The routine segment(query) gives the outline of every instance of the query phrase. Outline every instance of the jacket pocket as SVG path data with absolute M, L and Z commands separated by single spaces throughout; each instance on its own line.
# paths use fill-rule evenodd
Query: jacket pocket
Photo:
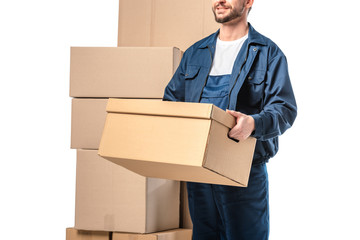
M 265 88 L 266 76 L 266 71 L 262 70 L 256 70 L 249 73 L 245 80 L 243 85 L 240 90 L 238 96 L 238 108 L 244 111 L 249 114 L 258 113 L 262 108 Z
M 200 71 L 200 67 L 198 66 L 188 66 L 185 73 L 185 80 L 191 80 L 195 79 L 198 74 Z
M 264 83 L 265 79 L 265 71 L 263 70 L 258 70 L 250 72 L 247 78 L 247 81 L 246 81 L 248 84 L 259 85 L 263 83 Z

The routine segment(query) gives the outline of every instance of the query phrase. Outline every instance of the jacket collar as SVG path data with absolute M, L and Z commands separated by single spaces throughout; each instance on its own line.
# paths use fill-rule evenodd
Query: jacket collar
M 254 29 L 250 23 L 248 23 L 249 28 L 248 37 L 248 44 L 255 43 L 263 45 L 267 45 L 267 44 L 263 36 Z M 220 29 L 217 30 L 217 31 L 205 39 L 199 46 L 199 48 L 206 48 L 209 46 L 215 46 L 218 35 L 220 31 Z

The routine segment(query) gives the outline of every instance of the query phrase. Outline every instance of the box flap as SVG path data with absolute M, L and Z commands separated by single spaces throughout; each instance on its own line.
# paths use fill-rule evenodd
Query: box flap
M 143 115 L 166 116 L 182 117 L 195 118 L 210 119 L 212 111 L 212 104 L 189 103 L 181 102 L 159 101 L 154 101 L 143 99 L 117 99 L 111 98 L 108 102 L 106 110 L 109 114 L 110 112 L 117 113 L 136 114 Z
M 192 118 L 209 119 L 213 119 L 226 126 L 231 129 L 235 124 L 235 118 L 221 109 L 217 107 L 212 104 L 198 103 L 179 102 L 163 101 L 153 101 L 145 99 L 120 99 L 110 98 L 107 105 L 107 109 L 106 109 L 108 113 L 117 113 L 136 114 L 145 115 L 164 116 L 183 117 Z
M 234 127 L 236 123 L 235 121 L 235 117 L 234 117 L 228 113 L 227 113 L 220 108 L 216 107 L 218 106 L 213 105 L 211 116 L 211 119 L 213 119 L 225 126 L 229 128 L 230 128 Z

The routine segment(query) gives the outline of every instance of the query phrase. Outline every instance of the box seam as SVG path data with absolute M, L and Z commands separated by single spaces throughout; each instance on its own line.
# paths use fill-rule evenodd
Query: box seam
M 150 46 L 153 46 L 154 44 L 154 25 L 155 13 L 156 15 L 155 11 L 156 7 L 155 9 L 155 0 L 151 0 L 151 7 L 150 24 Z
M 206 168 L 206 169 L 219 175 L 232 181 L 242 186 L 239 187 L 245 187 L 247 186 L 239 182 L 224 175 L 209 168 L 205 166 L 203 167 Z
M 203 161 L 203 167 L 207 166 L 206 165 L 208 153 L 208 147 L 210 139 L 210 135 L 212 126 L 213 124 L 211 119 L 208 121 L 210 121 L 209 132 L 208 130 L 206 145 L 205 144 L 205 149 Z
M 107 113 L 123 114 L 130 115 L 135 115 L 152 116 L 168 117 L 179 118 L 185 118 L 196 119 L 200 119 L 211 120 L 211 119 L 207 117 L 203 117 L 187 116 L 169 115 L 160 114 L 152 113 L 143 113 L 125 112 L 118 112 L 110 110 L 108 110 Z M 223 125 L 225 125 L 220 122 L 219 123 Z M 213 119 L 213 120 L 217 121 L 214 119 Z
M 145 211 L 146 215 L 145 216 L 145 221 L 144 232 L 147 233 L 148 231 L 148 215 L 149 217 L 148 208 L 148 186 L 149 182 L 148 181 L 148 177 L 145 177 L 145 204 L 144 202 L 145 206 Z

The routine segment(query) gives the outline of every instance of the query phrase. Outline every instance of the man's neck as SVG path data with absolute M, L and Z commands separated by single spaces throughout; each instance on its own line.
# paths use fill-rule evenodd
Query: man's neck
M 248 24 L 246 19 L 242 19 L 242 20 L 235 22 L 230 22 L 222 24 L 220 28 L 219 36 L 220 40 L 225 41 L 233 41 L 241 38 L 247 34 L 249 29 Z

